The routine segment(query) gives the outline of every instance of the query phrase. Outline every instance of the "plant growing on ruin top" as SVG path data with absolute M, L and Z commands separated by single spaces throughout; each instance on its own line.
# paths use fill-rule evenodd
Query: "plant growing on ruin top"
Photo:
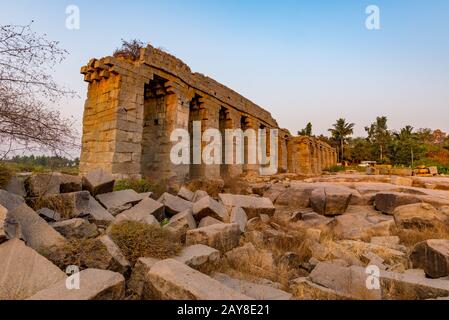
M 122 39 L 122 43 L 121 47 L 116 49 L 113 54 L 114 57 L 118 58 L 122 58 L 127 60 L 136 61 L 140 59 L 140 50 L 146 46 L 143 42 L 137 39 L 135 39 L 128 41 Z

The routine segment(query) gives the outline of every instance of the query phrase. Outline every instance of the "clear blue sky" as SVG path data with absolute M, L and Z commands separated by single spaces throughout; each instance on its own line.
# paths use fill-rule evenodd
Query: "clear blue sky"
M 417 128 L 426 127 L 439 128 L 449 132 L 449 0 L 414 1 L 410 0 L 356 0 L 298 1 L 224 0 L 107 1 L 49 1 L 1 0 L 0 24 L 26 24 L 33 19 L 35 31 L 47 33 L 50 39 L 58 40 L 71 54 L 56 70 L 57 80 L 79 92 L 81 98 L 62 102 L 63 113 L 81 120 L 86 88 L 78 69 L 90 59 L 110 55 L 122 39 L 138 38 L 163 48 L 186 62 L 193 70 L 210 76 L 240 93 L 271 112 L 282 127 L 286 127 L 294 133 L 311 120 L 316 134 L 324 133 L 339 116 L 357 124 L 355 134 L 364 135 L 363 128 L 380 115 L 388 116 L 391 128 L 396 129 L 409 124 Z M 65 7 L 70 4 L 79 5 L 81 16 L 81 28 L 75 32 L 65 29 Z M 370 31 L 365 28 L 365 9 L 370 3 L 380 7 L 381 30 Z

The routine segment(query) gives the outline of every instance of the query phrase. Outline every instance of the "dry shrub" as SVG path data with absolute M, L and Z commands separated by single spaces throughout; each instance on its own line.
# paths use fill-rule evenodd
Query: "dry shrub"
M 63 270 L 68 266 L 73 265 L 77 266 L 82 270 L 96 264 L 97 261 L 107 260 L 109 254 L 105 246 L 101 242 L 96 239 L 74 239 L 66 242 L 63 246 L 55 248 L 40 250 L 42 254 L 56 265 Z
M 219 179 L 196 179 L 189 182 L 186 187 L 193 192 L 200 190 L 206 191 L 210 196 L 214 197 L 218 197 L 218 194 L 223 192 L 224 184 L 223 180 Z
M 145 47 L 145 44 L 141 41 L 137 39 L 133 39 L 129 41 L 123 40 L 122 38 L 122 45 L 121 47 L 116 49 L 113 54 L 114 57 L 132 61 L 136 61 L 140 59 L 140 50 Z
M 182 247 L 178 236 L 168 230 L 155 226 L 132 221 L 124 221 L 112 226 L 111 227 L 109 234 L 112 239 L 122 251 L 126 258 L 133 264 L 141 257 L 150 257 L 164 259 L 175 256 L 181 251 Z
M 330 289 L 322 288 L 318 285 L 314 286 L 310 286 L 305 284 L 303 285 L 292 285 L 292 293 L 295 299 L 300 300 L 353 300 L 348 297 L 344 297 L 343 295 L 337 293 Z
M 0 188 L 3 188 L 7 186 L 11 179 L 13 175 L 13 171 L 8 167 L 5 165 L 1 163 L 0 164 Z
M 406 286 L 408 285 L 403 285 L 397 282 L 391 281 L 385 279 L 381 279 L 382 296 L 384 300 L 417 300 L 417 293 L 418 293 L 414 287 Z
M 399 237 L 401 241 L 401 243 L 408 247 L 413 247 L 418 243 L 426 240 L 433 239 L 449 239 L 449 227 L 445 224 L 441 223 L 433 227 L 427 228 L 415 228 L 407 229 L 399 228 L 395 227 L 392 231 L 392 235 L 395 235 Z
M 289 282 L 291 279 L 296 277 L 295 271 L 284 265 L 274 265 L 270 268 L 267 264 L 266 258 L 263 252 L 259 251 L 258 253 L 243 256 L 239 259 L 223 259 L 217 271 L 227 274 L 232 277 L 256 283 L 261 279 L 266 279 L 281 284 L 284 290 L 288 290 L 289 286 Z
M 57 194 L 51 195 L 53 194 L 46 195 L 44 194 L 38 197 L 32 198 L 28 198 L 27 201 L 28 205 L 32 207 L 36 211 L 43 208 L 47 208 L 56 212 L 60 213 L 62 217 L 71 217 L 74 210 L 73 203 L 70 198 L 74 196 L 73 194 L 66 193 L 68 194 Z
M 249 190 L 251 190 L 250 185 L 247 181 L 243 180 L 240 178 L 228 178 L 224 180 L 224 187 L 229 193 L 234 194 L 246 195 L 250 193 Z
M 289 281 L 297 277 L 304 275 L 298 265 L 294 265 L 297 262 L 307 262 L 311 255 L 304 254 L 304 250 L 305 232 L 297 232 L 289 234 L 280 230 L 279 236 L 273 237 L 268 241 L 252 241 L 251 237 L 242 238 L 244 242 L 249 242 L 253 244 L 256 250 L 250 254 L 243 255 L 237 259 L 225 259 L 226 263 L 222 264 L 223 272 L 228 274 L 234 276 L 232 272 L 245 275 L 245 280 L 250 280 L 260 278 L 264 278 L 281 284 L 285 290 L 289 290 Z M 281 263 L 281 258 L 288 252 L 297 254 L 299 259 L 294 259 L 295 263 L 293 265 L 288 263 Z M 271 227 L 259 221 L 252 225 L 251 229 L 255 231 L 262 232 Z M 271 253 L 273 258 L 273 263 L 270 265 L 270 259 L 267 258 L 267 253 Z

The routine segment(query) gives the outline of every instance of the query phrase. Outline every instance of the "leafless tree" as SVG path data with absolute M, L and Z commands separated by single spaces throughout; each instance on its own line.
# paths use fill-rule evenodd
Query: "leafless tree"
M 31 24 L 26 26 L 10 25 L 0 25 L 0 160 L 5 158 L 10 152 L 21 150 L 40 150 L 59 154 L 64 153 L 76 146 L 75 142 L 77 133 L 73 128 L 73 120 L 65 118 L 57 111 L 45 105 L 47 104 L 56 104 L 62 97 L 75 97 L 75 93 L 57 84 L 52 75 L 54 66 L 60 63 L 68 52 L 58 47 L 59 43 L 55 41 L 48 41 L 45 34 L 41 35 L 32 31 Z
M 142 41 L 135 39 L 128 41 L 122 39 L 122 45 L 121 47 L 116 49 L 113 54 L 114 57 L 119 57 L 130 60 L 135 61 L 139 60 L 140 56 L 140 52 L 141 48 L 145 47 L 145 45 Z

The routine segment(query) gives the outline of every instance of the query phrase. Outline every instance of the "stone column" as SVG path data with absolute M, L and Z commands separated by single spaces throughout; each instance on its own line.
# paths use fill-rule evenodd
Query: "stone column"
M 259 126 L 258 122 L 255 119 L 248 117 L 246 123 L 245 127 L 245 131 L 248 129 L 252 129 L 255 135 L 255 144 L 253 143 L 248 143 L 247 139 L 244 139 L 244 143 L 245 147 L 244 149 L 245 153 L 244 158 L 246 161 L 243 167 L 243 171 L 246 173 L 251 173 L 258 174 L 259 172 L 259 166 L 257 156 L 257 146 L 258 140 L 257 138 Z M 252 154 L 255 153 L 256 155 L 255 163 L 249 164 L 251 163 L 247 163 L 250 159 L 249 155 L 247 154 Z
M 81 69 L 81 73 L 85 74 L 85 81 L 89 82 L 88 94 L 83 119 L 83 132 L 80 170 L 82 174 L 97 168 L 101 168 L 119 177 L 141 177 L 140 164 L 143 100 L 145 77 L 139 72 L 139 68 L 134 66 L 130 67 L 125 62 L 112 58 L 106 58 L 101 60 L 91 60 L 88 65 Z
M 288 136 L 286 135 L 281 131 L 279 131 L 278 142 L 278 173 L 284 173 L 288 171 L 287 159 L 288 155 L 287 144 L 288 146 Z
M 237 160 L 236 156 L 237 152 L 237 148 L 236 139 L 234 138 L 232 142 L 233 147 L 232 164 L 227 167 L 229 177 L 235 177 L 243 173 L 243 164 L 237 164 Z M 227 113 L 227 129 L 241 129 L 241 113 L 233 109 L 229 109 Z M 223 150 L 225 151 L 225 147 L 224 145 Z M 242 144 L 244 143 L 242 140 Z
M 204 98 L 204 115 L 202 123 L 202 128 L 203 134 L 208 129 L 214 128 L 219 130 L 219 114 L 220 106 L 214 101 L 210 99 Z M 203 162 L 203 177 L 210 179 L 220 179 L 220 164 L 212 164 L 208 165 Z M 206 146 L 210 144 L 210 142 L 206 142 L 202 141 L 202 154 L 204 151 Z
M 312 154 L 312 150 L 309 138 L 300 137 L 298 138 L 294 138 L 292 142 L 293 144 L 297 145 L 297 154 L 293 156 L 293 172 L 305 175 L 310 175 L 312 172 L 312 163 L 313 159 Z

